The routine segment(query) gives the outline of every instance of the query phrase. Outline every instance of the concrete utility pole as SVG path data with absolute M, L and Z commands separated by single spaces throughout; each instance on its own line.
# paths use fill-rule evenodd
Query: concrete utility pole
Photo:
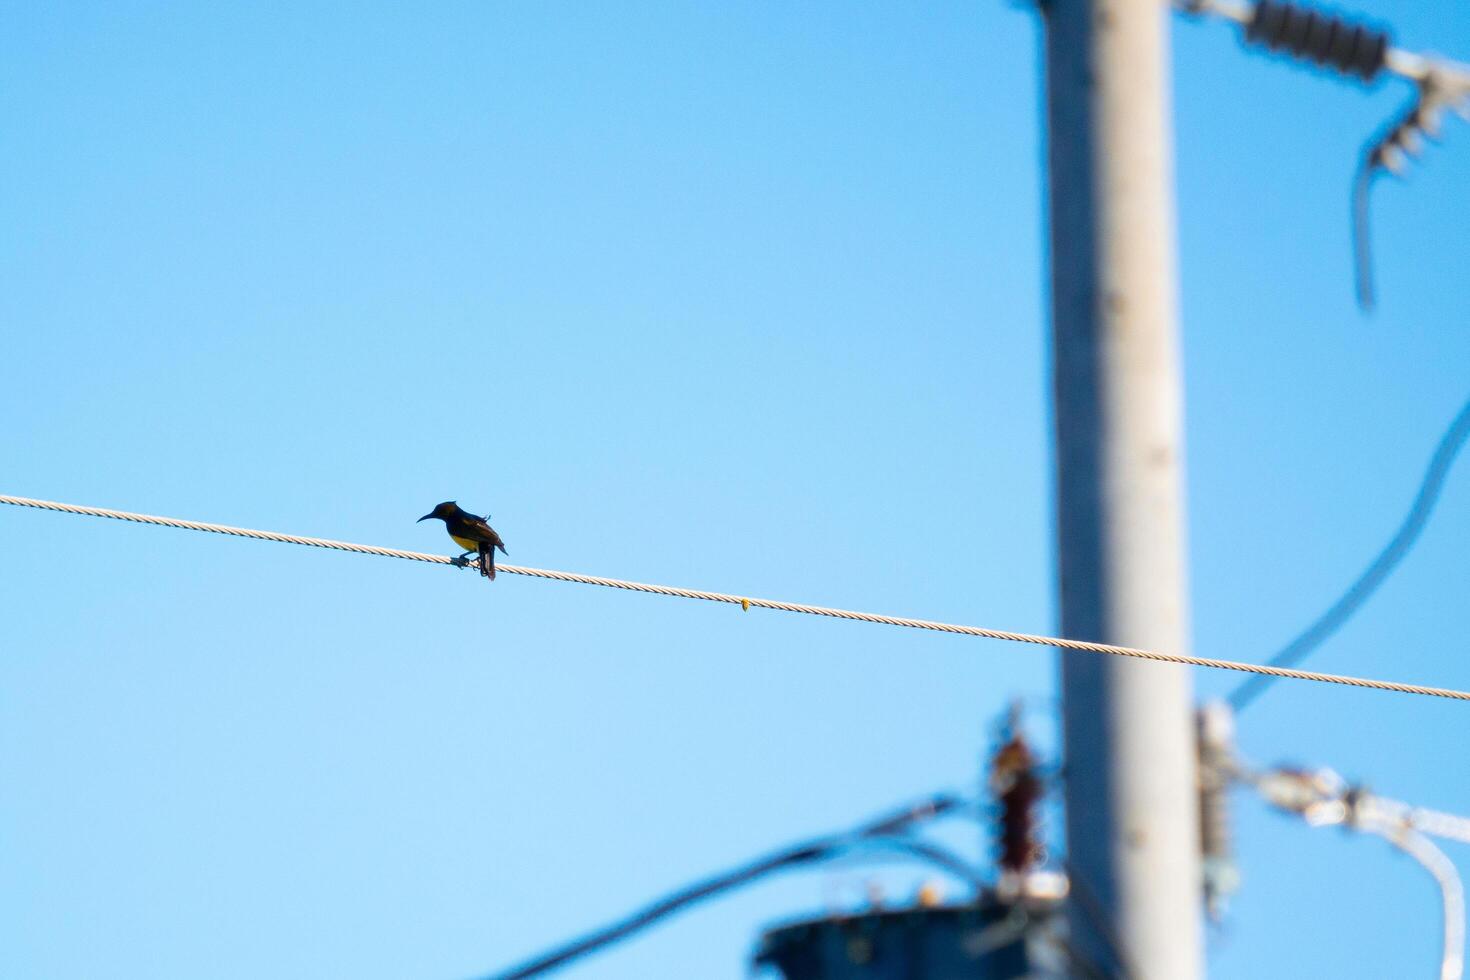
M 1045 22 L 1060 595 L 1064 636 L 1177 652 L 1187 649 L 1188 622 L 1182 526 L 1181 389 L 1176 332 L 1167 4 L 1161 0 L 1042 0 Z M 1148 980 L 1189 980 L 1200 975 L 1200 869 L 1190 684 L 1185 668 L 1062 652 L 1067 839 L 1073 884 L 1068 917 L 1077 948 L 1107 972 Z

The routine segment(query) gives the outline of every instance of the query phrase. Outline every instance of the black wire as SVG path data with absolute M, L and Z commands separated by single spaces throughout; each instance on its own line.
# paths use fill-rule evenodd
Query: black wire
M 1364 571 L 1332 606 L 1270 659 L 1267 664 L 1276 667 L 1296 666 L 1334 633 L 1368 600 L 1414 545 L 1426 524 L 1439 497 L 1451 466 L 1470 435 L 1470 401 L 1467 401 L 1441 438 L 1431 460 L 1410 511 L 1393 537 Z M 1227 699 L 1237 713 L 1249 706 L 1277 678 L 1264 675 L 1253 675 L 1234 689 Z
M 908 837 L 879 837 L 871 839 L 870 843 L 874 846 L 900 851 L 938 867 L 967 882 L 978 892 L 985 886 L 984 874 L 953 852 L 929 841 Z
M 1069 897 L 1082 912 L 1098 938 L 1101 939 L 1112 962 L 1111 969 L 1105 969 L 1082 957 L 1079 947 L 1073 946 L 1067 951 L 1074 962 L 1087 963 L 1089 970 L 1102 973 L 1105 977 L 1126 979 L 1137 976 L 1125 954 L 1123 945 L 1110 917 L 1085 878 L 1071 861 L 1067 860 L 1065 864 L 1069 886 Z
M 804 845 L 771 856 L 724 874 L 715 876 L 675 892 L 617 922 L 527 961 L 502 973 L 490 975 L 498 980 L 521 980 L 545 973 L 578 958 L 629 937 L 677 911 L 716 894 L 751 882 L 776 870 L 817 860 L 831 855 L 833 847 Z
M 842 833 L 825 836 L 787 847 L 738 867 L 679 889 L 620 920 L 501 972 L 489 975 L 486 980 L 522 980 L 542 974 L 624 939 L 695 903 L 747 884 L 781 869 L 827 859 L 854 846 L 905 831 L 917 823 L 935 818 L 960 807 L 964 801 L 950 794 L 938 794 L 919 803 Z
M 1074 943 L 1064 937 L 1059 937 L 1058 941 L 1061 949 L 1075 969 L 1087 977 L 1097 980 L 1122 980 L 1122 974 L 1110 974 L 1083 955 Z
M 1379 172 L 1374 153 L 1370 150 L 1364 154 L 1354 177 L 1352 197 L 1353 248 L 1355 261 L 1355 284 L 1358 303 L 1363 312 L 1371 312 L 1375 305 L 1369 222 L 1370 193 L 1373 179 Z

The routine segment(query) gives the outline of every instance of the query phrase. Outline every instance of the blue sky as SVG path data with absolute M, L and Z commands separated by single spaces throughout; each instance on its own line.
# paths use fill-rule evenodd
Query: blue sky
M 6 327 L 0 373 L 2 492 L 419 549 L 448 549 L 437 528 L 412 521 L 445 497 L 493 517 L 517 563 L 1039 632 L 1053 629 L 1038 22 L 1025 8 L 1002 4 L 542 5 L 8 5 L 0 41 L 0 320 Z M 0 973 L 17 977 L 461 977 L 504 965 L 690 879 L 792 838 L 844 826 L 935 788 L 971 786 L 1006 699 L 1028 696 L 1038 739 L 1051 740 L 1054 656 L 1046 651 L 503 577 L 498 582 L 402 563 L 6 508 L 0 568 Z M 1406 183 L 1380 183 L 1374 203 L 1381 311 L 1367 320 L 1352 307 L 1346 190 L 1360 144 L 1408 98 L 1393 82 L 1367 89 L 1242 50 L 1226 27 L 1175 19 L 1175 106 L 1195 650 L 1208 656 L 1261 660 L 1336 597 L 1398 525 L 1441 430 L 1470 395 L 1464 188 L 1470 184 L 1470 128 L 1456 121 Z M 1208 953 L 1216 977 L 1429 975 L 1437 961 L 1438 895 L 1423 872 L 1376 841 L 1306 829 L 1239 799 L 1244 888 Z M 1331 765 L 1391 796 L 1470 813 L 1463 705 L 1283 683 L 1241 719 L 1241 749 L 1254 760 Z M 1310 664 L 1326 670 L 1470 688 L 1460 617 L 1470 573 L 1470 473 L 1461 461 L 1421 544 L 1378 596 Z M 737 978 L 763 925 L 855 899 L 870 876 L 901 902 L 927 873 L 892 862 L 792 875 L 707 906 L 564 976 Z M 1365 12 L 1395 27 L 1401 43 L 1470 59 L 1470 9 L 1384 0 Z M 956 824 L 939 836 L 977 854 L 980 829 Z M 1195 672 L 1200 696 L 1223 694 L 1235 678 Z

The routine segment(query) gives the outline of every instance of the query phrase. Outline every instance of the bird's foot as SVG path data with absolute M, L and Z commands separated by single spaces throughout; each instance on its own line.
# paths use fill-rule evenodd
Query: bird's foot
M 460 568 L 465 568 L 470 564 L 465 556 L 457 556 L 449 559 L 450 563 Z

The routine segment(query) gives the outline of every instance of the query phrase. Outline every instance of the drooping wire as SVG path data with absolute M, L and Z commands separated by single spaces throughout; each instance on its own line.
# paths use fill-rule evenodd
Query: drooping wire
M 846 853 L 857 847 L 880 841 L 896 840 L 917 825 L 956 811 L 965 805 L 963 800 L 951 794 L 940 794 L 845 832 L 817 838 L 789 846 L 738 867 L 684 887 L 607 926 L 504 970 L 487 976 L 486 980 L 526 980 L 546 973 L 623 940 L 699 902 L 752 883 L 777 871 L 810 864 Z M 902 848 L 915 855 L 932 861 L 938 848 Z M 942 866 L 953 871 L 958 859 L 944 861 Z
M 1105 906 L 1092 888 L 1087 878 L 1069 858 L 1064 862 L 1069 884 L 1069 897 L 1081 911 L 1112 961 L 1103 971 L 1104 975 L 1117 980 L 1126 980 L 1140 976 L 1128 958 L 1123 941 Z
M 1415 810 L 1397 801 L 1380 799 L 1362 787 L 1350 785 L 1329 768 L 1313 771 L 1285 767 L 1257 773 L 1237 763 L 1232 766 L 1233 777 L 1252 787 L 1262 799 L 1278 809 L 1296 816 L 1312 827 L 1337 826 L 1377 835 L 1421 864 L 1435 880 L 1441 891 L 1442 930 L 1440 980 L 1459 980 L 1463 977 L 1466 915 L 1464 887 L 1455 865 L 1409 817 Z
M 1441 69 L 1428 69 L 1422 78 L 1417 80 L 1415 97 L 1410 107 L 1389 123 L 1364 149 L 1354 176 L 1352 195 L 1353 235 L 1356 292 L 1360 308 L 1370 312 L 1376 303 L 1373 289 L 1369 228 L 1370 195 L 1374 178 L 1386 173 L 1403 177 L 1407 172 L 1409 159 L 1419 155 L 1427 138 L 1437 135 L 1445 111 L 1451 107 L 1465 114 L 1463 103 L 1470 94 L 1470 80 Z
M 1371 312 L 1375 305 L 1369 223 L 1370 219 L 1370 200 L 1372 183 L 1381 170 L 1371 162 L 1371 155 L 1365 154 L 1360 161 L 1353 180 L 1352 201 L 1352 244 L 1354 256 L 1356 298 L 1361 309 Z
M 977 892 L 986 884 L 981 871 L 950 850 L 932 842 L 915 837 L 886 835 L 865 839 L 864 843 L 880 849 L 898 852 L 925 862 L 964 881 Z
M 1269 667 L 1287 667 L 1300 663 L 1340 628 L 1375 592 L 1414 546 L 1433 512 L 1453 462 L 1470 437 L 1470 401 L 1467 401 L 1440 439 L 1407 516 L 1393 536 L 1368 566 L 1338 599 L 1312 623 L 1268 660 Z M 1238 685 L 1227 698 L 1235 712 L 1243 711 L 1271 685 L 1272 677 L 1256 674 Z
M 1416 861 L 1433 877 L 1441 892 L 1441 906 L 1442 930 L 1440 980 L 1461 980 L 1464 970 L 1465 924 L 1465 895 L 1463 883 L 1455 863 L 1435 844 L 1425 836 L 1412 830 L 1367 827 Z

